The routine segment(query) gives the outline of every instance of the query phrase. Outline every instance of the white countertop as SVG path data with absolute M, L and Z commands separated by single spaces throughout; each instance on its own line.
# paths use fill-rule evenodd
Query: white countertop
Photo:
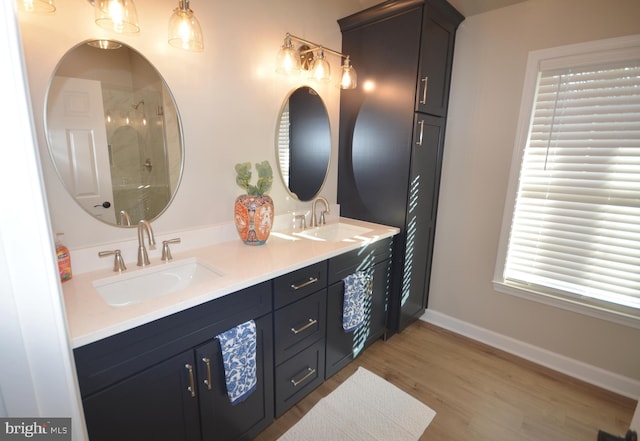
M 305 239 L 291 240 L 273 232 L 264 246 L 247 246 L 236 236 L 225 242 L 181 252 L 177 247 L 172 248 L 173 264 L 185 259 L 194 258 L 220 273 L 221 277 L 173 293 L 125 306 L 114 307 L 105 302 L 94 287 L 93 282 L 104 278 L 118 276 L 112 269 L 111 260 L 104 262 L 105 269 L 78 274 L 62 285 L 68 325 L 72 346 L 76 348 L 133 328 L 166 316 L 226 295 L 335 256 L 398 233 L 398 228 L 344 218 L 340 218 L 339 222 L 364 227 L 370 230 L 357 241 L 350 240 L 339 242 L 309 240 Z M 127 275 L 146 270 L 127 262 Z M 147 268 L 169 264 L 155 258 Z

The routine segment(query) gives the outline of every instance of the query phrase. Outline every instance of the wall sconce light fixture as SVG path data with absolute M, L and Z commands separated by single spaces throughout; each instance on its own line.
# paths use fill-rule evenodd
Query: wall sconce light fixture
M 171 46 L 191 51 L 202 51 L 204 48 L 203 37 L 201 27 L 193 12 L 189 7 L 189 0 L 180 0 L 177 8 L 173 12 L 169 20 L 169 26 L 168 41 Z
M 301 70 L 308 71 L 310 77 L 320 81 L 329 81 L 331 77 L 331 67 L 325 56 L 325 51 L 339 57 L 342 63 L 341 68 L 341 73 L 340 88 L 345 89 L 354 89 L 357 85 L 357 73 L 351 64 L 349 56 L 293 35 L 288 32 L 285 36 L 284 42 L 277 56 L 276 63 L 276 70 L 281 73 L 288 74 L 294 73 Z M 293 43 L 294 40 L 302 44 L 297 49 Z
M 136 9 L 133 0 L 88 0 L 94 5 L 95 17 L 95 21 L 97 25 L 105 29 L 119 33 L 134 33 L 139 32 L 140 28 L 138 21 Z
M 17 6 L 20 11 L 28 12 L 33 13 L 50 13 L 55 12 L 56 8 L 54 0 L 17 0 Z

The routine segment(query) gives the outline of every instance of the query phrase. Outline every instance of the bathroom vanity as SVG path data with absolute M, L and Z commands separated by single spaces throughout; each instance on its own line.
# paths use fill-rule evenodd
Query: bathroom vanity
M 114 278 L 108 269 L 79 275 L 64 285 L 65 300 L 87 427 L 92 441 L 119 439 L 234 440 L 251 438 L 384 334 L 393 238 L 399 229 L 341 218 L 338 223 L 294 233 L 275 233 L 264 247 L 249 247 L 236 240 L 189 251 L 186 257 L 174 252 L 175 261 L 167 264 L 156 261 L 148 268 L 134 270 Z M 122 306 L 109 305 L 97 290 L 107 281 L 135 278 L 161 268 L 179 267 L 185 261 L 194 262 L 215 271 L 218 276 L 175 292 Z M 228 400 L 220 346 L 215 336 L 247 320 L 254 320 L 256 327 L 257 389 L 245 400 L 234 406 Z M 373 273 L 373 285 L 364 324 L 349 334 L 342 329 L 343 278 L 357 270 Z

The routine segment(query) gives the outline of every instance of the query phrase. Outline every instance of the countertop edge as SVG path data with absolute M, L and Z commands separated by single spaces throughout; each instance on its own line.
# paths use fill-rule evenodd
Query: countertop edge
M 273 243 L 270 250 L 268 241 L 264 248 L 246 246 L 237 239 L 189 251 L 183 256 L 174 253 L 175 260 L 188 258 L 192 256 L 224 271 L 226 276 L 208 288 L 201 286 L 183 293 L 174 293 L 127 307 L 115 307 L 107 305 L 93 287 L 93 281 L 114 275 L 106 270 L 82 274 L 76 279 L 63 284 L 63 290 L 70 342 L 74 349 L 103 339 L 233 293 L 316 263 L 331 258 L 396 235 L 400 232 L 399 228 L 376 224 L 352 219 L 340 218 L 340 222 L 369 227 L 371 231 L 364 235 L 368 240 L 357 242 L 325 242 L 303 241 L 291 242 L 276 237 L 268 239 Z M 262 268 L 255 268 L 243 276 L 242 268 L 234 267 L 232 255 L 240 262 L 262 262 Z M 278 262 L 269 261 L 271 251 L 294 255 L 285 256 Z M 225 258 L 219 255 L 228 257 L 230 267 L 224 267 Z

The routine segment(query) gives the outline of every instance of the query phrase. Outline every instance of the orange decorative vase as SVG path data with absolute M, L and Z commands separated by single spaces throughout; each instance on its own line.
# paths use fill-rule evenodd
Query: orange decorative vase
M 259 245 L 264 245 L 269 236 L 272 226 L 274 214 L 274 207 L 272 199 L 268 195 L 258 196 L 250 196 L 245 194 L 238 197 L 235 202 L 235 222 L 238 233 L 241 239 L 245 244 L 254 246 Z

